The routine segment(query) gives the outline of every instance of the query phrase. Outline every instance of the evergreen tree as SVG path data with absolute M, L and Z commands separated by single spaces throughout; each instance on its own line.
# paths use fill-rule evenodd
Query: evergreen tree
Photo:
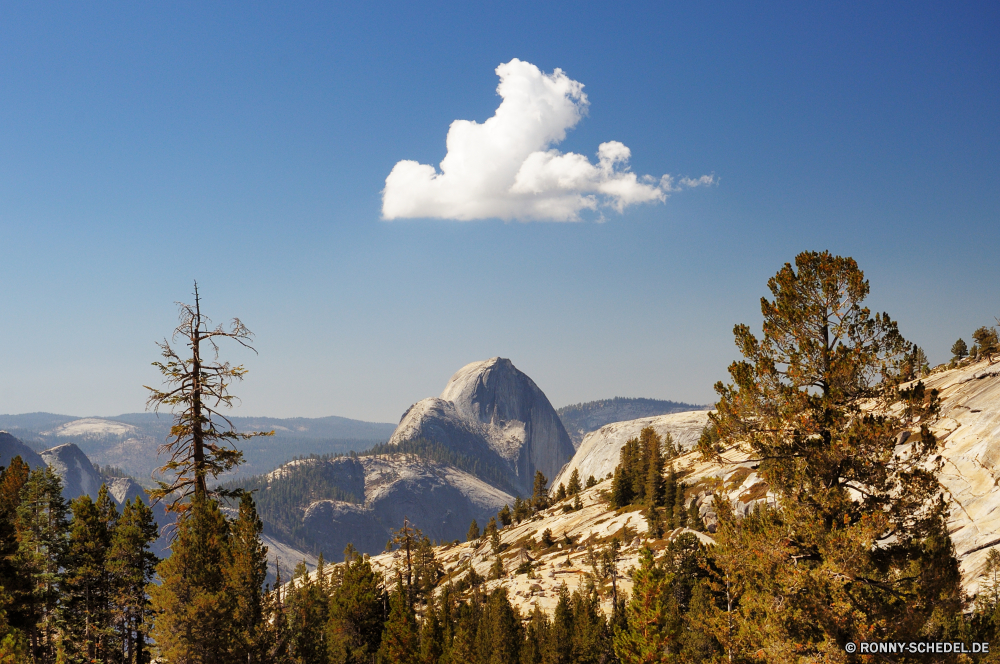
M 385 597 L 380 578 L 373 570 L 367 558 L 356 557 L 345 563 L 341 584 L 334 590 L 329 606 L 329 618 L 326 626 L 328 649 L 332 664 L 368 664 L 379 648 L 383 629 Z
M 33 659 L 36 664 L 54 661 L 58 627 L 59 586 L 62 580 L 61 570 L 64 566 L 68 531 L 67 506 L 62 496 L 62 482 L 50 467 L 31 471 L 21 493 L 22 499 L 17 511 L 17 527 L 19 543 L 17 564 L 29 585 L 29 592 L 24 598 L 22 609 L 28 617 L 26 628 Z
M 982 358 L 984 355 L 988 362 L 993 363 L 992 355 L 1000 353 L 1000 343 L 996 330 L 990 327 L 982 326 L 973 332 L 973 337 L 977 343 L 978 349 L 978 356 Z
M 886 313 L 874 316 L 862 305 L 870 286 L 852 259 L 805 251 L 767 283 L 775 300 L 761 299 L 765 336 L 758 340 L 744 324 L 735 327 L 736 344 L 746 359 L 730 366 L 733 385 L 716 384 L 720 399 L 711 417 L 723 445 L 738 448 L 762 460 L 758 471 L 777 497 L 779 509 L 762 536 L 763 544 L 781 552 L 781 562 L 772 576 L 758 575 L 737 610 L 755 614 L 754 646 L 776 654 L 797 643 L 797 657 L 841 656 L 844 642 L 873 639 L 904 640 L 928 635 L 930 617 L 937 611 L 954 616 L 960 605 L 957 565 L 945 527 L 946 505 L 939 496 L 937 442 L 927 425 L 937 411 L 937 395 L 920 384 L 905 385 L 910 348 Z M 725 535 L 736 530 L 721 527 L 729 512 L 717 503 L 720 524 L 719 553 L 738 545 Z M 919 434 L 910 436 L 905 455 L 895 453 L 900 434 L 918 426 Z M 717 447 L 701 445 L 703 455 L 721 461 Z M 754 611 L 761 605 L 781 608 L 763 615 Z
M 665 507 L 665 526 L 672 529 L 679 527 L 677 523 L 678 483 L 676 471 L 673 464 L 671 463 L 664 482 L 663 497 L 663 503 Z M 683 503 L 680 508 L 683 509 Z
M 438 581 L 443 572 L 443 567 L 436 557 L 434 549 L 429 538 L 425 536 L 418 542 L 414 560 L 414 585 L 415 595 L 425 601 L 429 600 Z
M 531 618 L 525 629 L 525 637 L 521 649 L 520 664 L 543 664 L 546 647 L 549 641 L 550 624 L 546 616 L 536 604 L 532 613 Z
M 668 648 L 676 645 L 675 636 L 667 630 L 669 612 L 667 602 L 670 579 L 662 568 L 655 564 L 651 550 L 644 547 L 640 552 L 640 566 L 633 574 L 633 592 L 627 608 L 627 629 L 616 631 L 614 638 L 614 650 L 622 664 L 653 664 L 659 662 L 669 662 L 674 659 Z
M 27 574 L 24 573 L 18 553 L 19 547 L 17 511 L 21 503 L 23 488 L 31 471 L 19 456 L 15 456 L 7 467 L 0 472 L 0 590 L 0 610 L 6 615 L 6 622 L 11 630 L 18 630 L 22 637 L 12 637 L 12 643 L 23 637 L 28 628 L 34 624 L 34 614 L 30 600 L 31 588 Z
M 535 512 L 545 509 L 549 506 L 548 494 L 546 488 L 548 480 L 540 470 L 535 472 L 533 484 L 533 493 L 531 501 L 532 506 Z
M 122 664 L 144 664 L 148 662 L 146 640 L 153 617 L 153 612 L 147 593 L 147 588 L 155 575 L 158 557 L 149 549 L 158 536 L 158 529 L 151 509 L 138 497 L 126 502 L 113 530 L 108 561 L 108 573 L 114 594 L 112 600 Z
M 968 356 L 968 348 L 965 341 L 960 337 L 953 345 L 951 348 L 951 352 L 954 360 L 959 361 Z
M 554 609 L 543 661 L 547 664 L 572 664 L 573 648 L 573 635 L 574 619 L 570 595 L 565 583 L 558 588 L 558 599 Z
M 325 664 L 328 660 L 328 649 L 325 639 L 324 627 L 327 623 L 329 614 L 329 601 L 319 580 L 312 578 L 304 562 L 300 562 L 294 571 L 292 582 L 287 593 L 285 610 L 288 622 L 288 652 L 290 661 L 296 664 Z
M 513 518 L 514 522 L 519 523 L 531 515 L 531 507 L 528 501 L 524 501 L 519 497 L 515 497 L 513 513 Z
M 569 478 L 566 490 L 568 495 L 575 496 L 580 493 L 582 489 L 580 477 L 578 469 L 575 467 Z
M 420 630 L 420 659 L 423 664 L 438 664 L 445 650 L 444 633 L 434 602 L 429 602 Z
M 474 589 L 471 601 L 467 602 L 461 602 L 456 608 L 454 634 L 449 652 L 449 660 L 451 664 L 476 664 L 478 659 L 477 635 L 482 612 L 480 595 L 478 589 Z
M 592 488 L 592 487 L 597 485 L 598 483 L 597 479 L 592 475 L 589 475 L 586 484 L 586 488 Z
M 503 527 L 506 527 L 511 525 L 513 521 L 513 516 L 511 510 L 509 506 L 505 504 L 503 508 L 498 512 L 498 518 Z
M 263 525 L 258 515 L 251 494 L 245 493 L 241 496 L 238 517 L 230 526 L 228 565 L 224 569 L 225 581 L 232 608 L 230 619 L 231 639 L 229 654 L 233 661 L 250 664 L 266 664 L 270 648 L 263 619 L 265 604 L 263 588 L 267 573 L 267 548 L 260 542 Z
M 573 615 L 573 625 L 572 660 L 574 664 L 602 664 L 608 660 L 612 650 L 612 646 L 607 622 L 600 608 L 599 598 L 595 587 L 592 582 L 575 592 L 572 597 Z
M 565 485 L 562 483 L 560 483 L 556 491 L 554 499 L 555 502 L 559 502 L 567 498 L 567 491 Z
M 161 656 L 169 661 L 183 662 L 187 664 L 214 664 L 228 661 L 232 633 L 229 628 L 233 607 L 226 583 L 226 569 L 229 565 L 229 527 L 216 502 L 195 492 L 189 508 L 183 512 L 177 522 L 176 536 L 171 547 L 172 553 L 156 567 L 160 583 L 146 586 L 157 618 L 151 635 Z
M 390 595 L 390 612 L 385 625 L 380 646 L 378 652 L 378 660 L 380 664 L 420 664 L 420 651 L 419 634 L 414 614 L 409 602 L 401 578 L 397 577 L 397 587 Z
M 480 530 L 478 524 L 474 518 L 470 525 L 469 529 L 467 533 L 467 541 L 472 542 L 480 539 Z
M 520 625 L 520 617 L 510 603 L 506 588 L 498 587 L 492 591 L 485 605 L 477 633 L 477 640 L 479 647 L 479 662 L 483 664 L 518 664 L 520 657 L 520 647 L 523 637 Z
M 88 661 L 109 659 L 113 650 L 111 642 L 112 630 L 112 586 L 107 572 L 114 524 L 102 513 L 89 495 L 83 495 L 71 502 L 72 517 L 62 579 L 61 621 L 64 649 L 71 658 L 84 658 Z M 107 489 L 103 484 L 101 489 L 107 502 Z
M 661 439 L 652 427 L 647 427 L 640 433 L 640 439 L 644 460 L 643 465 L 645 469 L 643 497 L 647 508 L 657 508 L 664 505 L 664 480 L 663 476 L 664 464 L 661 447 Z

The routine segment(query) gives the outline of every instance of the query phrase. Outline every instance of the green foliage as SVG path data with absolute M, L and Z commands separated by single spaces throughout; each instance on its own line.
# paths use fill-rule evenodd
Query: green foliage
M 156 617 L 152 637 L 160 654 L 169 661 L 178 661 L 202 664 L 226 661 L 231 640 L 230 619 L 233 609 L 226 582 L 226 569 L 229 564 L 229 527 L 216 502 L 195 493 L 188 509 L 178 519 L 176 537 L 171 546 L 172 554 L 156 567 L 160 584 L 150 584 L 147 588 Z
M 665 490 L 663 474 L 664 464 L 662 440 L 652 427 L 647 427 L 640 432 L 640 437 L 627 440 L 620 452 L 620 461 L 614 472 L 610 501 L 611 508 L 618 509 L 635 504 L 644 506 L 651 510 L 664 506 Z
M 741 578 L 743 598 L 733 603 L 727 621 L 746 621 L 745 640 L 725 645 L 736 658 L 763 648 L 774 660 L 789 657 L 831 658 L 848 640 L 906 640 L 929 635 L 931 616 L 941 611 L 954 616 L 960 607 L 957 565 L 945 527 L 945 505 L 939 494 L 937 443 L 927 424 L 937 412 L 937 395 L 920 384 L 907 385 L 913 350 L 886 313 L 874 315 L 862 305 L 870 287 L 853 259 L 809 252 L 796 256 L 796 266 L 787 264 L 767 284 L 775 300 L 761 299 L 765 335 L 760 340 L 743 324 L 733 330 L 743 359 L 730 365 L 731 385 L 716 384 L 720 398 L 712 417 L 722 444 L 762 459 L 758 472 L 777 497 L 778 510 L 765 510 L 757 520 L 734 518 L 725 500 L 715 506 L 719 519 L 717 559 L 731 585 Z M 917 425 L 920 429 L 902 456 L 895 453 L 899 436 Z M 704 456 L 724 463 L 717 445 L 701 444 Z
M 954 359 L 959 361 L 965 358 L 968 354 L 968 348 L 965 341 L 961 337 L 952 345 L 951 350 Z
M 480 530 L 477 522 L 474 518 L 470 525 L 469 529 L 467 533 L 467 540 L 465 541 L 471 542 L 476 541 L 480 539 Z
M 622 664 L 649 664 L 674 661 L 672 654 L 678 650 L 677 635 L 670 622 L 669 590 L 672 579 L 661 566 L 655 564 L 651 550 L 642 548 L 639 559 L 640 566 L 633 574 L 634 585 L 631 599 L 627 606 L 627 628 L 617 630 L 614 636 L 614 650 Z
M 976 342 L 978 347 L 978 357 L 984 357 L 992 364 L 994 354 L 1000 353 L 1000 341 L 996 330 L 991 327 L 983 326 L 974 331 L 972 335 Z
M 566 489 L 568 496 L 576 496 L 581 492 L 582 488 L 580 477 L 578 469 L 574 468 L 574 469 L 570 476 Z
M 32 470 L 21 491 L 21 502 L 17 509 L 17 529 L 19 545 L 16 564 L 28 585 L 27 593 L 22 597 L 23 604 L 20 609 L 25 617 L 25 630 L 32 646 L 34 660 L 42 662 L 53 661 L 58 635 L 60 588 L 63 578 L 62 571 L 65 565 L 68 534 L 67 505 L 62 496 L 62 482 L 50 467 Z
M 229 655 L 233 661 L 250 664 L 266 664 L 273 645 L 265 618 L 265 600 L 263 588 L 267 573 L 266 549 L 261 540 L 263 525 L 257 511 L 251 494 L 245 492 L 241 497 L 237 519 L 231 523 L 228 544 L 228 564 L 224 570 L 225 583 L 232 610 L 230 620 L 231 640 L 229 646 Z
M 562 483 L 560 483 L 555 494 L 554 499 L 555 502 L 559 502 L 566 499 L 568 494 L 565 485 Z
M 334 589 L 329 604 L 329 617 L 326 626 L 328 649 L 331 661 L 335 664 L 360 664 L 368 662 L 379 650 L 383 629 L 385 598 L 381 577 L 374 572 L 367 558 L 356 557 L 344 564 L 342 582 Z
M 153 620 L 153 610 L 146 590 L 154 575 L 159 559 L 149 549 L 158 536 L 158 529 L 151 509 L 137 497 L 124 504 L 123 510 L 114 527 L 107 559 L 107 565 L 113 591 L 113 616 L 118 636 L 118 644 L 125 664 L 139 664 L 146 662 L 146 638 Z
M 531 501 L 532 508 L 536 512 L 543 510 L 549 506 L 548 493 L 546 489 L 548 481 L 541 471 L 536 471 L 533 482 L 533 493 Z
M 110 506 L 110 510 L 100 510 L 87 494 L 71 502 L 72 519 L 63 570 L 61 612 L 65 648 L 68 655 L 89 660 L 107 660 L 114 650 L 112 643 L 112 602 L 114 589 L 108 568 L 108 561 L 117 512 L 108 498 L 106 487 L 102 486 L 101 502 Z
M 591 487 L 598 485 L 598 481 L 593 475 L 589 475 L 586 484 L 586 488 L 593 488 Z
M 499 520 L 503 527 L 510 526 L 513 522 L 513 514 L 509 506 L 505 504 L 503 508 L 499 511 L 497 516 Z

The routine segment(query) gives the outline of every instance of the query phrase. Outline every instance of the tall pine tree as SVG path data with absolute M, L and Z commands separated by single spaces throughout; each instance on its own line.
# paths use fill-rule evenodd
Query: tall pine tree
M 117 630 L 122 664 L 145 664 L 149 661 L 146 642 L 153 616 L 153 612 L 147 592 L 147 588 L 154 577 L 159 559 L 151 550 L 151 546 L 158 536 L 158 529 L 151 510 L 139 497 L 126 501 L 114 528 L 108 559 L 108 571 L 114 593 L 113 597 L 114 619 Z

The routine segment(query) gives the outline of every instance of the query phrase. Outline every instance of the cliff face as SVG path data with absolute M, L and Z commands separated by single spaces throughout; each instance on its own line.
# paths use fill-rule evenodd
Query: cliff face
M 298 472 L 309 472 L 315 476 L 321 474 L 331 486 L 354 497 L 358 502 L 332 499 L 309 500 L 297 508 L 301 510 L 301 525 L 313 544 L 330 559 L 336 560 L 349 542 L 362 553 L 375 554 L 383 550 L 392 530 L 400 528 L 405 518 L 433 540 L 464 539 L 472 520 L 476 519 L 481 527 L 505 505 L 513 504 L 513 497 L 467 473 L 448 465 L 403 454 L 299 460 L 270 473 L 270 485 L 261 491 L 261 505 L 265 504 L 267 491 L 282 491 L 282 482 L 296 482 Z M 294 530 L 297 524 L 280 524 L 287 530 Z
M 43 467 L 45 463 L 40 455 L 34 451 L 17 438 L 5 431 L 0 431 L 0 466 L 7 467 L 13 458 L 18 456 L 32 469 Z
M 68 443 L 42 451 L 41 456 L 45 463 L 53 469 L 60 477 L 63 483 L 63 494 L 66 499 L 71 500 L 85 494 L 96 500 L 102 481 L 89 458 L 74 444 Z
M 579 471 L 581 481 L 585 481 L 592 474 L 598 481 L 613 472 L 620 459 L 620 450 L 629 439 L 638 438 L 644 428 L 651 427 L 662 437 L 670 433 L 674 441 L 682 450 L 687 451 L 695 446 L 708 419 L 709 410 L 699 410 L 652 417 L 648 417 L 608 424 L 586 435 L 574 456 L 551 483 L 552 488 L 567 482 L 574 469 Z
M 422 439 L 439 443 L 459 454 L 470 456 L 488 465 L 502 469 L 510 486 L 524 495 L 530 495 L 535 472 L 539 470 L 549 478 L 554 477 L 574 453 L 574 447 L 554 408 L 535 383 L 505 358 L 492 359 L 467 365 L 453 375 L 439 398 L 429 398 L 417 403 L 406 412 L 389 442 L 393 444 Z

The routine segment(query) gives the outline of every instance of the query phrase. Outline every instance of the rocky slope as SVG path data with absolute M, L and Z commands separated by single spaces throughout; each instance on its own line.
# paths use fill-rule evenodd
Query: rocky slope
M 89 495 L 92 499 L 96 500 L 103 479 L 94 468 L 93 463 L 75 444 L 67 443 L 41 452 L 41 456 L 46 465 L 50 466 L 60 477 L 63 483 L 63 496 L 70 500 L 82 495 Z
M 696 444 L 708 419 L 709 410 L 697 410 L 652 417 L 647 417 L 605 425 L 598 430 L 587 434 L 582 443 L 570 461 L 552 481 L 550 486 L 555 487 L 560 483 L 566 483 L 573 471 L 578 469 L 582 482 L 590 476 L 601 479 L 612 473 L 619 462 L 620 450 L 629 439 L 638 437 L 643 428 L 651 427 L 661 436 L 671 433 L 674 443 L 684 450 L 689 450 Z
M 559 417 L 544 394 L 530 378 L 520 371 L 507 359 L 496 357 L 485 361 L 468 364 L 453 375 L 439 398 L 424 399 L 407 410 L 389 441 L 391 446 L 420 439 L 438 443 L 459 454 L 472 457 L 487 467 L 498 469 L 505 477 L 507 486 L 524 495 L 531 495 L 534 473 L 539 470 L 548 477 L 553 477 L 574 454 L 574 447 Z
M 966 592 L 976 594 L 988 551 L 1000 545 L 1000 468 L 1000 363 L 977 362 L 957 369 L 937 371 L 924 379 L 925 384 L 940 391 L 942 398 L 941 417 L 931 426 L 941 441 L 945 468 L 940 479 L 950 501 L 949 528 L 959 557 Z M 499 585 L 507 587 L 513 603 L 525 614 L 536 605 L 549 612 L 555 605 L 559 586 L 565 583 L 571 591 L 595 574 L 588 557 L 588 545 L 597 549 L 614 536 L 625 542 L 619 569 L 626 574 L 619 587 L 627 592 L 632 587 L 626 572 L 636 564 L 638 551 L 643 544 L 660 551 L 684 529 L 669 533 L 661 540 L 646 539 L 647 523 L 639 510 L 611 511 L 600 494 L 610 489 L 608 479 L 582 493 L 582 510 L 564 511 L 569 499 L 542 512 L 533 519 L 501 530 L 503 578 L 486 582 L 488 590 Z M 713 501 L 728 500 L 744 516 L 757 505 L 773 499 L 756 473 L 757 463 L 730 452 L 726 466 L 703 462 L 696 452 L 687 452 L 673 461 L 688 487 L 686 503 L 696 502 L 709 532 L 695 535 L 710 545 L 716 522 Z M 472 567 L 486 578 L 493 561 L 487 541 L 436 547 L 436 556 L 443 563 L 446 581 L 460 582 Z M 636 435 L 651 417 L 613 427 L 617 433 L 594 438 L 606 444 L 593 444 L 586 453 L 582 447 L 571 463 L 605 474 L 610 457 L 617 458 L 618 438 Z M 707 413 L 689 414 L 690 420 L 670 432 L 685 446 L 693 444 Z M 372 558 L 373 565 L 391 578 L 404 561 L 397 552 L 383 553 Z M 604 611 L 610 612 L 609 583 L 599 579 Z M 545 529 L 551 532 L 556 543 L 547 547 L 539 544 Z M 588 466 L 588 455 L 604 459 Z M 521 564 L 530 562 L 530 574 Z
M 615 398 L 576 404 L 559 408 L 557 412 L 577 449 L 587 434 L 611 423 L 651 417 L 686 411 L 703 410 L 703 406 L 665 400 L 615 397 Z
M 11 434 L 5 431 L 0 431 L 0 466 L 7 467 L 15 456 L 19 456 L 32 469 L 44 466 L 45 463 L 40 455 Z
M 262 479 L 260 486 L 249 484 L 247 488 L 257 490 L 256 498 L 269 535 L 277 541 L 294 542 L 301 536 L 308 547 L 324 552 L 328 559 L 338 559 L 349 542 L 360 551 L 372 554 L 382 551 L 393 530 L 400 528 L 405 517 L 434 541 L 463 539 L 473 518 L 483 525 L 505 505 L 514 503 L 512 496 L 453 466 L 405 454 L 298 460 L 283 466 Z M 301 493 L 297 493 L 304 482 L 308 484 Z

